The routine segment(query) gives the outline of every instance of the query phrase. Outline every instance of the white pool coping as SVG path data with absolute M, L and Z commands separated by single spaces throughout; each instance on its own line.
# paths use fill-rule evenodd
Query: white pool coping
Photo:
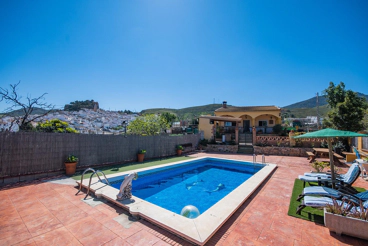
M 201 245 L 205 244 L 214 234 L 227 220 L 267 178 L 278 165 L 272 164 L 267 163 L 264 167 L 226 196 L 198 217 L 194 219 L 187 218 L 165 209 L 134 196 L 131 199 L 120 201 L 115 200 L 119 190 L 113 187 L 100 182 L 96 176 L 92 180 L 90 189 L 97 197 L 102 197 L 128 210 L 132 215 L 141 217 L 186 239 L 196 244 Z M 137 169 L 133 172 L 140 172 L 187 162 L 188 160 L 183 161 L 156 166 L 147 168 Z M 218 159 L 235 161 L 240 162 L 246 162 L 241 160 L 207 157 L 200 157 L 192 160 L 209 159 Z M 109 178 L 125 175 L 133 171 L 128 171 L 106 176 Z M 83 187 L 88 187 L 89 179 L 83 179 Z

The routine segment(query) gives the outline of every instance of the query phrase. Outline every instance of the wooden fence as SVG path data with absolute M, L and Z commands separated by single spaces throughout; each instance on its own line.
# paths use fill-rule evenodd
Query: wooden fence
M 197 146 L 200 139 L 200 134 L 193 134 L 177 136 L 162 135 L 156 136 L 140 136 L 128 135 L 125 137 L 122 135 L 100 135 L 88 134 L 44 133 L 22 132 L 15 133 L 9 132 L 2 132 L 0 135 L 0 184 L 5 182 L 5 178 L 17 177 L 25 175 L 48 173 L 63 172 L 64 168 L 64 161 L 69 154 L 73 154 L 79 157 L 78 169 L 96 165 L 112 164 L 136 161 L 138 149 L 147 149 L 145 159 L 157 158 L 175 155 L 176 152 L 175 147 L 179 144 L 191 143 L 193 147 Z

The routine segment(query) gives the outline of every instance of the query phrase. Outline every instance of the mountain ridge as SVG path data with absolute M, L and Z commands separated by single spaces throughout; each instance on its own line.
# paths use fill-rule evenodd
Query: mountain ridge
M 213 115 L 215 110 L 223 106 L 220 104 L 206 104 L 208 105 L 195 106 L 178 109 L 166 108 L 155 108 L 145 109 L 140 112 L 142 114 L 152 114 L 167 112 L 177 115 L 179 120 L 186 120 L 198 118 L 201 115 Z M 316 97 L 312 97 L 312 98 L 281 107 L 283 116 L 287 117 L 286 116 L 294 118 L 303 118 L 309 116 L 317 115 Z M 321 117 L 326 116 L 329 109 L 326 97 L 322 95 L 323 96 L 319 96 L 319 113 Z M 24 110 L 20 109 L 7 114 L 7 115 L 12 116 L 19 116 Z M 45 110 L 37 108 L 32 112 L 35 114 L 42 114 Z M 363 94 L 358 92 L 358 96 L 363 97 L 368 101 L 368 95 Z
M 282 107 L 282 108 L 286 109 L 305 108 L 313 108 L 317 106 L 316 99 L 316 97 L 312 97 L 312 98 L 302 101 L 295 103 Z M 325 96 L 324 95 L 320 95 L 318 99 L 319 99 L 319 106 L 323 106 L 328 104 Z M 368 102 L 368 95 L 366 95 L 362 93 L 357 92 L 358 96 L 361 97 L 365 97 Z

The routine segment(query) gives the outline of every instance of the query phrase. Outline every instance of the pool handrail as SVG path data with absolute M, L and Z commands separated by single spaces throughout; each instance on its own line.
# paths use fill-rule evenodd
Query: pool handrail
M 93 175 L 96 174 L 99 180 L 99 181 L 103 183 L 103 182 L 100 177 L 98 173 L 102 173 L 103 177 L 104 175 L 104 179 L 105 179 L 107 184 L 110 185 L 109 181 L 108 180 L 103 172 L 99 170 L 95 170 L 92 168 L 87 168 L 82 174 L 80 184 L 80 186 L 78 192 L 74 195 L 76 195 L 81 191 L 82 187 L 82 183 L 84 174 L 89 171 L 91 171 L 93 172 L 91 176 L 90 175 L 89 183 L 86 196 L 85 196 L 84 200 L 86 199 L 89 194 L 91 182 Z

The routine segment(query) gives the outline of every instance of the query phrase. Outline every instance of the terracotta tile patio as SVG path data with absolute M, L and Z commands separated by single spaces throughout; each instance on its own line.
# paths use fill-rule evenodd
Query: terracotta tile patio
M 86 194 L 82 193 L 75 196 L 77 189 L 70 185 L 65 185 L 46 182 L 37 181 L 27 184 L 17 184 L 0 189 L 0 245 L 145 245 L 192 245 L 186 241 L 144 220 L 136 220 L 128 215 L 126 211 L 109 203 L 90 198 L 86 201 L 95 201 L 88 204 L 82 200 Z M 278 168 L 272 175 L 234 214 L 209 241 L 206 245 L 368 245 L 366 241 L 347 236 L 337 236 L 322 225 L 288 216 L 287 213 L 294 181 L 297 176 L 311 170 L 307 158 L 276 156 L 266 156 L 266 162 L 278 164 Z M 252 155 L 210 154 L 212 156 L 251 161 Z M 368 189 L 368 182 L 359 178 L 354 185 Z M 192 156 L 204 156 L 209 154 L 199 153 Z

